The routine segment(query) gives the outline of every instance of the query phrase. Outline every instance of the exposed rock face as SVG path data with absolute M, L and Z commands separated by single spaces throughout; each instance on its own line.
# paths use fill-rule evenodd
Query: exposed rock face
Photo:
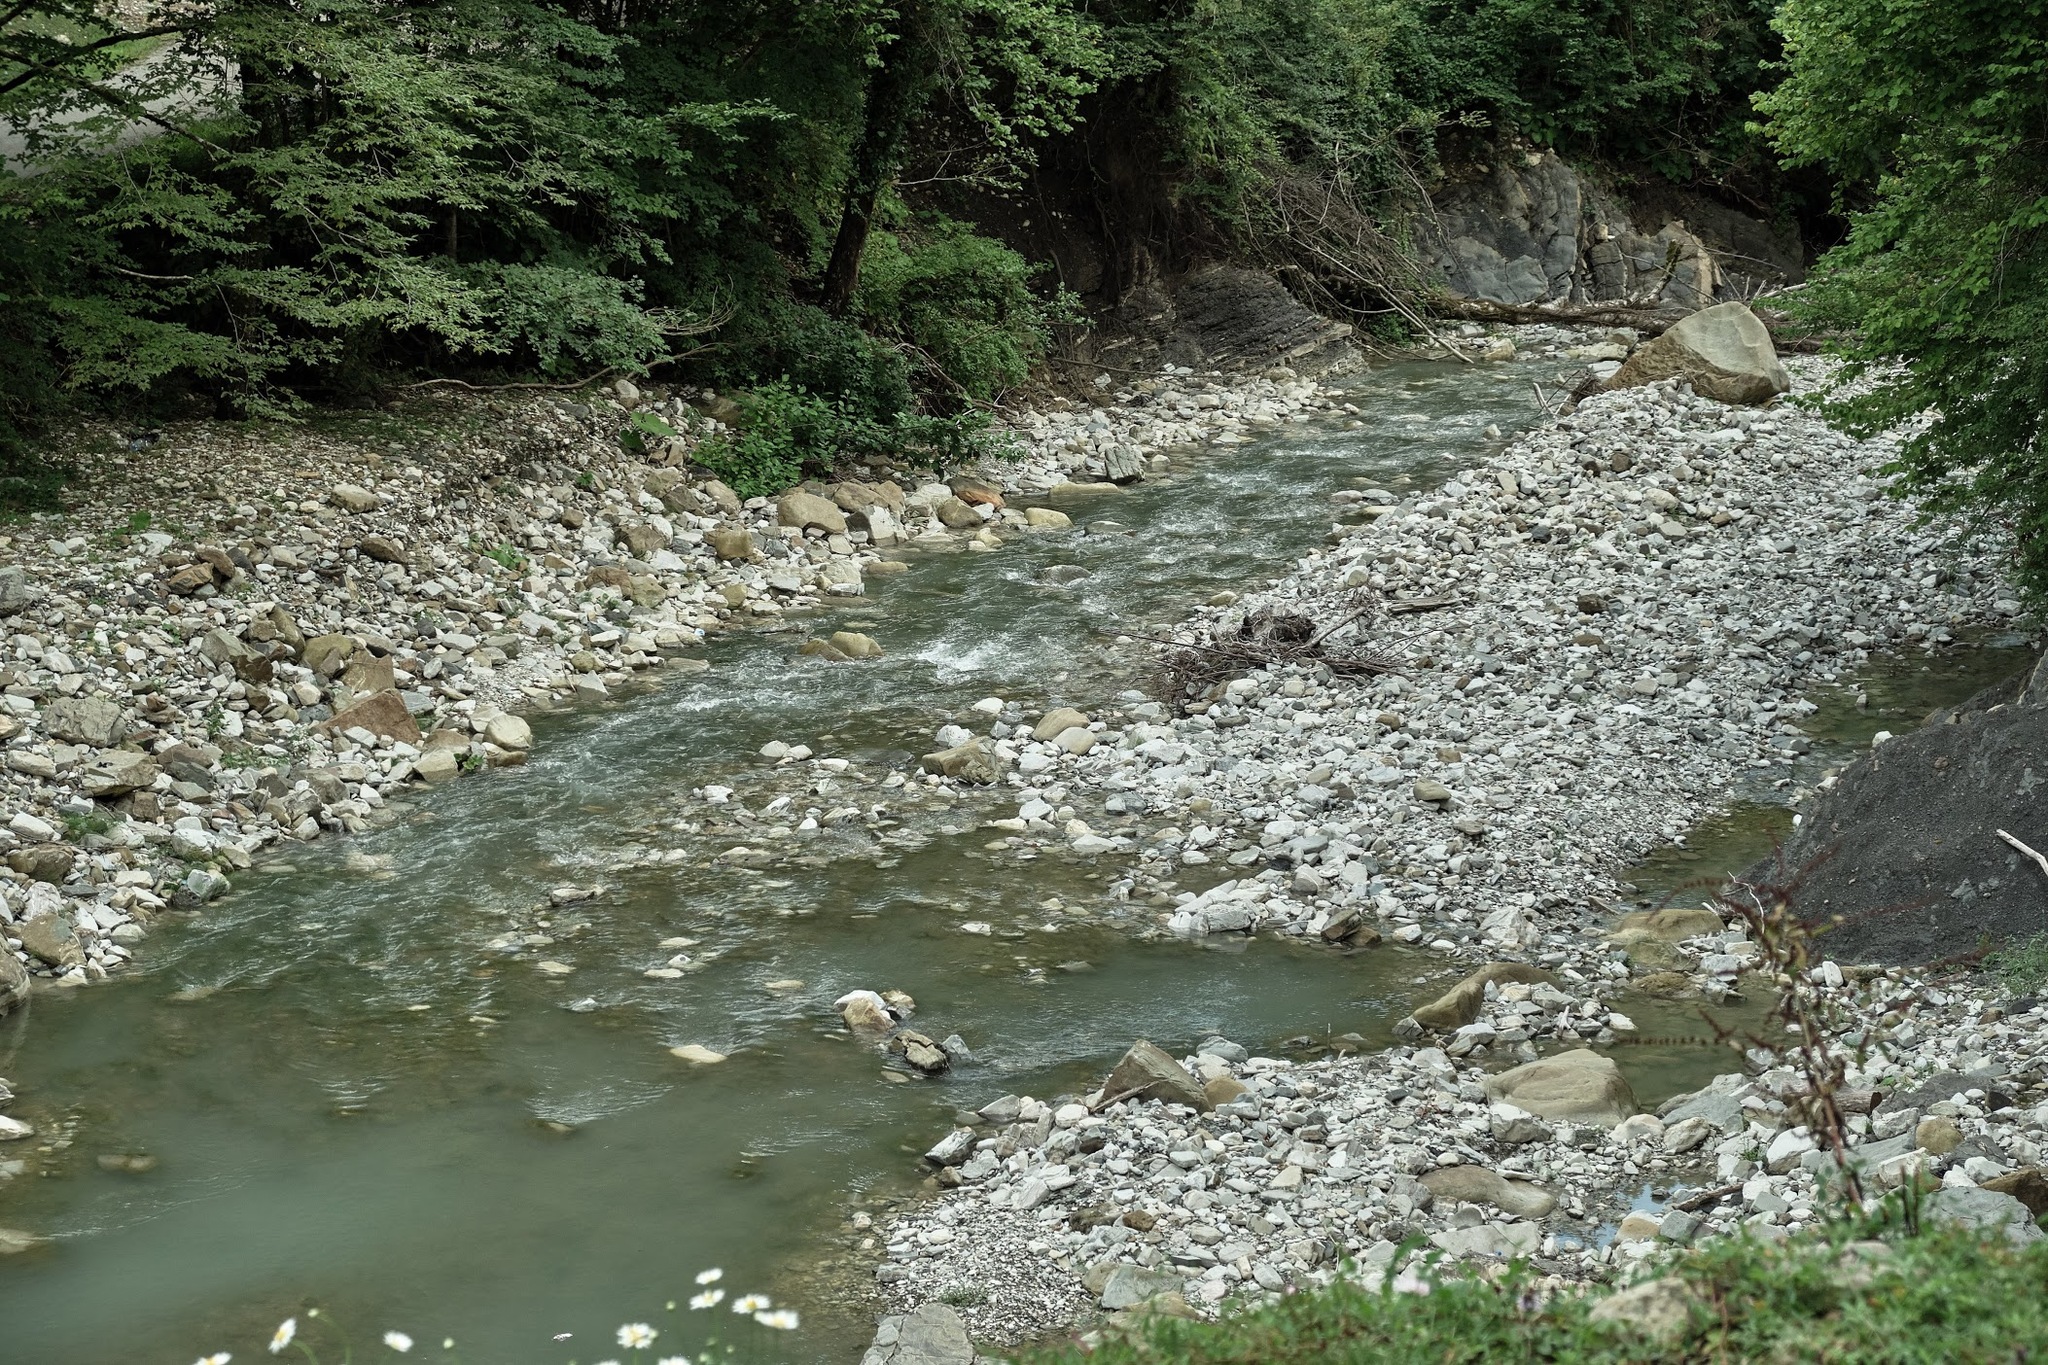
M 1699 395 L 1735 405 L 1759 405 L 1791 389 L 1790 377 L 1778 360 L 1767 329 L 1743 303 L 1731 301 L 1698 311 L 1635 350 L 1608 382 L 1610 388 L 1636 387 L 1676 376 L 1687 380 Z
M 1162 364 L 1185 365 L 1200 371 L 1217 369 L 1255 371 L 1280 364 L 1307 376 L 1342 368 L 1355 358 L 1350 326 L 1322 317 L 1300 303 L 1269 273 L 1222 265 L 1177 279 L 1148 282 L 1135 289 L 1116 311 L 1113 328 L 1131 336 L 1134 343 L 1119 351 L 1116 365 L 1149 368 Z
M 1581 302 L 1648 296 L 1681 308 L 1699 308 L 1763 278 L 1775 283 L 1801 278 L 1799 243 L 1755 220 L 1695 195 L 1644 194 L 1634 203 L 1549 152 L 1503 147 L 1491 165 L 1469 168 L 1433 193 L 1435 221 L 1423 244 L 1427 256 L 1453 294 L 1519 305 L 1557 299 Z M 1735 256 L 1735 269 L 1719 258 Z
M 1995 943 L 2024 939 L 2048 923 L 2048 877 L 1995 834 L 2001 828 L 2048 852 L 2040 837 L 2048 818 L 2048 660 L 1936 716 L 1923 728 L 1889 739 L 1842 771 L 1832 786 L 1810 797 L 1783 848 L 1784 866 L 1804 870 L 1794 905 L 1809 919 L 1842 921 L 1825 936 L 1827 953 L 1840 961 L 1926 962 L 1973 949 L 1987 936 Z M 1742 880 L 1760 886 L 1779 875 L 1774 860 L 1765 860 L 1744 872 Z

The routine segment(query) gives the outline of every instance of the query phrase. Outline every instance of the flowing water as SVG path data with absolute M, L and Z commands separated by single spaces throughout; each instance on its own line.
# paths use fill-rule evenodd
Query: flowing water
M 663 1314 L 704 1266 L 807 1310 L 804 1331 L 772 1343 L 778 1357 L 842 1361 L 857 1356 L 870 1322 L 818 1305 L 856 1277 L 842 1223 L 851 1205 L 907 1193 L 951 1113 L 1006 1092 L 1081 1092 L 1134 1036 L 1185 1046 L 1215 1029 L 1256 1048 L 1356 1031 L 1371 1043 L 1445 972 L 1439 962 L 1392 947 L 1354 955 L 1265 939 L 1227 949 L 1135 939 L 1117 927 L 1113 866 L 991 853 L 981 821 L 1014 812 L 997 794 L 949 802 L 881 779 L 986 694 L 1089 706 L 1133 684 L 1115 639 L 1277 571 L 1328 533 L 1332 489 L 1429 485 L 1485 451 L 1484 427 L 1528 424 L 1533 367 L 1402 363 L 1357 378 L 1350 396 L 1362 409 L 1188 461 L 1172 476 L 1071 510 L 1088 534 L 1015 538 L 995 553 L 928 554 L 820 624 L 869 629 L 889 655 L 855 667 L 794 660 L 790 635 L 739 635 L 712 646 L 713 671 L 595 708 L 539 718 L 533 762 L 422 796 L 390 830 L 307 848 L 242 878 L 231 899 L 148 940 L 132 976 L 84 992 L 49 995 L 0 1028 L 0 1063 L 50 1151 L 0 1151 L 27 1171 L 0 1184 L 0 1223 L 49 1235 L 52 1246 L 0 1264 L 0 1358 L 8 1365 L 183 1365 L 206 1350 L 254 1357 L 277 1319 L 317 1302 L 364 1346 L 392 1326 L 487 1365 L 608 1358 L 619 1321 L 669 1323 L 662 1346 L 694 1349 L 708 1325 Z M 927 1033 L 962 1033 L 977 1057 L 940 1082 L 910 1082 L 839 1031 L 830 1002 L 855 987 L 910 991 Z M 762 834 L 755 815 L 776 790 L 807 804 L 888 802 L 898 826 L 880 839 L 827 827 L 765 869 L 711 856 Z M 1645 1101 L 1700 1083 L 1726 1064 L 1711 1048 L 1624 1049 Z M 850 766 L 825 780 L 756 755 L 768 739 L 803 743 Z M 1061 589 L 1037 581 L 1048 564 L 1079 564 L 1093 575 Z M 737 790 L 729 819 L 690 794 L 710 783 Z M 686 1043 L 730 1054 L 723 1064 L 692 1066 L 667 1051 Z M 554 940 L 517 958 L 489 946 L 522 931 Z M 604 884 L 598 899 L 550 908 L 549 889 Z M 680 979 L 646 979 L 682 945 L 693 939 Z

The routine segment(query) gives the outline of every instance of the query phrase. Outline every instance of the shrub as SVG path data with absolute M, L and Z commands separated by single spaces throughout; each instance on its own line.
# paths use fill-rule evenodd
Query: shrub
M 987 400 L 1024 381 L 1045 352 L 1048 324 L 1069 317 L 1073 303 L 1062 293 L 1049 306 L 1029 288 L 1034 269 L 1020 254 L 952 219 L 940 218 L 903 234 L 877 233 L 869 243 L 855 309 L 868 329 L 909 349 L 914 365 L 933 386 L 940 401 Z

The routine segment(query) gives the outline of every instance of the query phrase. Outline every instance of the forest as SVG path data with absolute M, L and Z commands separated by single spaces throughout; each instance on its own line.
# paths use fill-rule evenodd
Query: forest
M 1866 429 L 1938 410 L 1907 458 L 1915 487 L 2033 542 L 2048 528 L 2048 480 L 2034 479 L 2047 374 L 2042 233 L 2048 218 L 2048 0 L 613 0 L 326 0 L 316 5 L 243 0 L 111 10 L 92 0 L 15 0 L 0 9 L 0 447 L 13 504 L 49 499 L 63 474 L 51 424 L 95 412 L 136 424 L 204 415 L 286 420 L 314 405 L 382 403 L 427 380 L 483 385 L 642 376 L 741 393 L 748 414 L 731 472 L 764 488 L 834 454 L 972 446 L 989 406 L 1144 270 L 1231 258 L 1325 270 L 1284 205 L 1306 196 L 1369 232 L 1372 260 L 1348 262 L 1329 298 L 1391 336 L 1432 297 L 1412 248 L 1418 213 L 1446 163 L 1516 138 L 1631 179 L 1695 188 L 1758 217 L 1797 220 L 1830 254 L 1791 307 L 1879 379 L 1838 409 Z M 1055 221 L 1112 245 L 1108 276 L 1076 290 L 1039 248 Z

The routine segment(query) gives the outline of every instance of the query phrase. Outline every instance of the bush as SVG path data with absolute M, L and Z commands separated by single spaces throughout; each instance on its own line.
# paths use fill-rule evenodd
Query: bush
M 825 473 L 841 462 L 875 455 L 943 471 L 975 458 L 1011 454 L 1005 442 L 995 436 L 986 417 L 977 411 L 944 418 L 904 413 L 882 422 L 846 403 L 828 400 L 784 379 L 762 385 L 737 397 L 742 414 L 736 431 L 699 445 L 693 458 L 744 497 L 765 496 L 794 485 L 808 473 Z
M 726 357 L 712 374 L 721 387 L 744 387 L 759 380 L 779 379 L 788 388 L 814 395 L 830 395 L 832 403 L 844 412 L 878 422 L 889 423 L 913 407 L 908 363 L 898 351 L 863 332 L 859 327 L 812 305 L 770 298 L 750 315 L 736 320 L 726 335 Z
M 1025 381 L 1045 351 L 1049 323 L 1066 319 L 1072 308 L 1064 294 L 1048 306 L 1029 287 L 1034 268 L 1018 253 L 956 221 L 941 218 L 903 234 L 875 233 L 868 246 L 854 309 L 868 330 L 905 346 L 941 401 L 987 400 Z

